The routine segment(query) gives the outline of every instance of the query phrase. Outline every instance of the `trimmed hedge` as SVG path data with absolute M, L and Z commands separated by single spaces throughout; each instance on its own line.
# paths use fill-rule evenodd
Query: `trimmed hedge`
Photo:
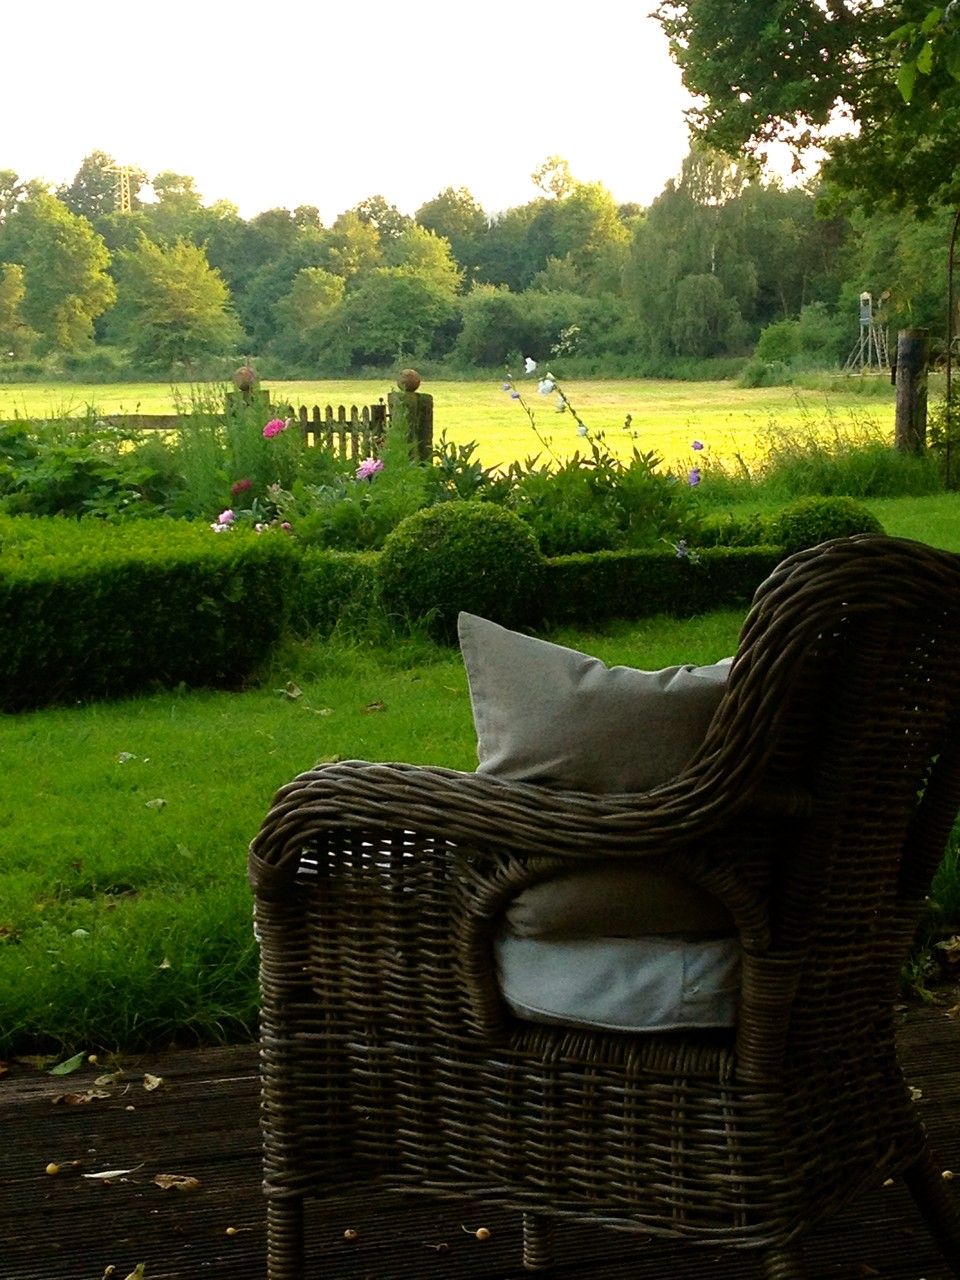
M 260 536 L 241 528 L 216 536 L 207 527 L 179 522 L 131 522 L 119 527 L 90 521 L 22 517 L 0 519 L 0 710 L 10 712 L 61 702 L 117 697 L 153 686 L 239 687 L 261 675 L 274 647 L 287 637 L 327 634 L 343 619 L 362 625 L 369 616 L 382 618 L 392 558 L 380 552 L 348 553 L 305 548 L 277 532 Z M 511 579 L 509 626 L 525 627 L 666 614 L 688 616 L 719 608 L 743 608 L 783 556 L 781 547 L 710 547 L 684 555 L 661 549 L 610 551 L 560 557 L 534 565 L 536 582 Z M 497 617 L 497 598 L 484 601 L 439 600 L 443 616 L 462 606 Z M 434 567 L 449 569 L 449 561 L 434 551 Z M 406 581 L 423 585 L 422 573 L 410 571 Z
M 287 630 L 287 601 L 300 557 L 287 538 L 237 535 L 215 536 L 205 527 L 148 522 L 120 527 L 96 523 L 19 518 L 0 521 L 0 710 L 15 711 L 60 702 L 121 696 L 152 684 L 236 687 L 251 679 Z
M 634 618 L 662 614 L 684 617 L 724 608 L 748 606 L 758 586 L 783 559 L 783 552 L 775 546 L 751 547 L 720 547 L 703 549 L 696 559 L 658 550 L 625 550 L 561 557 L 548 561 L 544 594 L 547 620 L 554 624 L 588 622 L 595 619 L 619 617 Z

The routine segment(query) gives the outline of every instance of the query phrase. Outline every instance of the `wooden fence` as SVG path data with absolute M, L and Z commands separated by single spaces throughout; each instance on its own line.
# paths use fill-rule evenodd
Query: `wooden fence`
M 296 420 L 306 446 L 325 448 L 341 459 L 356 462 L 378 454 L 390 419 L 401 413 L 406 417 L 412 450 L 418 460 L 429 462 L 432 456 L 433 436 L 433 396 L 418 393 L 390 393 L 388 403 L 358 406 L 305 406 L 294 407 L 283 403 L 271 404 L 268 393 L 262 397 L 264 423 L 271 417 Z M 174 430 L 183 424 L 180 415 L 119 414 L 106 416 L 102 420 L 108 424 L 133 430 Z M 234 400 L 232 392 L 228 399 L 228 413 Z

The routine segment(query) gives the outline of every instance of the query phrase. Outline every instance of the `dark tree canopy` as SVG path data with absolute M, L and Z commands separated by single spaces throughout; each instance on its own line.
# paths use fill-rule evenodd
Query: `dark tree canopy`
M 770 142 L 788 142 L 798 153 L 816 143 L 827 151 L 822 177 L 836 193 L 851 196 L 864 207 L 908 208 L 922 213 L 960 201 L 960 84 L 949 17 L 925 0 L 746 0 L 662 0 L 656 10 L 687 88 L 701 100 L 689 113 L 696 135 L 709 145 L 733 155 L 746 151 L 762 156 Z M 836 137 L 837 124 L 847 126 L 844 136 Z

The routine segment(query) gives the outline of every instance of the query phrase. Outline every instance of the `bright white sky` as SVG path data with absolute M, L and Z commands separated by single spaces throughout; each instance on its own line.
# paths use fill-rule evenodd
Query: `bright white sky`
M 648 6 L 617 0 L 324 0 L 171 0 L 151 6 L 123 0 L 29 0 L 4 7 L 4 62 L 0 168 L 57 185 L 71 181 L 84 157 L 96 148 L 154 175 L 165 170 L 192 176 L 205 204 L 226 198 L 248 219 L 267 208 L 316 204 L 325 224 L 369 195 L 380 194 L 409 215 L 447 186 L 467 186 L 488 213 L 527 203 L 538 194 L 529 175 L 551 153 L 566 158 L 575 179 L 602 182 L 618 200 L 648 204 L 678 172 L 689 143 L 682 111 L 689 102 L 659 26 L 643 15 Z

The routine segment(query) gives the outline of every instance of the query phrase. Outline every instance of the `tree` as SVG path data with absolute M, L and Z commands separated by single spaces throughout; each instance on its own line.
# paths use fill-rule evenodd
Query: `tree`
M 297 272 L 288 295 L 279 300 L 275 308 L 276 335 L 271 343 L 271 350 L 284 360 L 296 365 L 316 364 L 329 344 L 330 321 L 343 301 L 345 289 L 344 279 L 318 267 L 306 267 Z
M 399 236 L 388 243 L 385 253 L 385 264 L 402 268 L 411 273 L 430 280 L 452 297 L 459 292 L 463 279 L 463 274 L 453 257 L 449 242 L 415 223 L 410 223 Z
M 88 220 L 71 213 L 67 207 L 48 191 L 34 188 L 28 196 L 14 204 L 12 213 L 4 220 L 0 237 L 0 260 L 22 266 L 24 291 L 21 310 L 24 323 L 39 334 L 41 349 L 74 351 L 92 343 L 94 322 L 115 300 L 115 286 L 107 270 L 111 258 L 103 239 L 96 234 Z
M 337 322 L 342 324 L 355 365 L 396 363 L 444 353 L 438 350 L 438 340 L 445 334 L 450 335 L 457 315 L 457 307 L 448 289 L 406 268 L 379 267 L 369 274 L 347 298 L 337 315 Z
M 24 272 L 21 265 L 14 263 L 0 264 L 0 353 L 20 359 L 29 354 L 37 335 L 24 323 L 21 308 L 25 295 Z
M 378 194 L 366 198 L 352 209 L 362 223 L 372 226 L 377 232 L 382 242 L 398 237 L 410 224 L 412 219 L 400 212 L 394 205 L 390 205 L 383 196 Z
M 531 175 L 531 180 L 545 195 L 560 199 L 570 194 L 574 185 L 568 162 L 558 155 L 550 155 Z
M 121 256 L 118 302 L 113 330 L 115 336 L 126 345 L 135 360 L 167 370 L 179 364 L 188 366 L 204 355 L 225 353 L 237 344 L 242 332 L 231 307 L 228 288 L 219 273 L 210 267 L 204 251 L 181 237 L 168 249 L 142 236 L 136 249 Z
M 447 187 L 432 200 L 427 202 L 418 209 L 415 215 L 416 222 L 449 242 L 454 257 L 468 280 L 474 280 L 480 259 L 481 245 L 488 228 L 488 219 L 481 206 L 465 187 L 456 188 Z
M 361 219 L 355 211 L 348 211 L 338 216 L 326 237 L 326 261 L 323 265 L 333 273 L 341 276 L 348 281 L 376 267 L 382 260 L 379 232 L 374 225 Z
M 960 199 L 960 169 L 956 164 L 956 139 L 960 131 L 960 88 L 947 57 L 924 56 L 916 35 L 931 11 L 928 0 L 776 0 L 661 0 L 655 13 L 669 37 L 672 54 L 682 71 L 685 86 L 699 99 L 688 115 L 698 138 L 722 151 L 736 155 L 744 149 L 762 158 L 771 142 L 787 142 L 799 154 L 816 143 L 827 151 L 822 176 L 839 192 L 868 208 L 884 205 L 926 212 L 939 205 L 955 206 Z M 903 66 L 911 61 L 926 72 L 913 77 L 907 102 Z M 835 136 L 838 122 L 846 126 L 845 136 Z
M 96 224 L 97 220 L 117 210 L 116 193 L 117 175 L 109 170 L 116 166 L 114 159 L 104 151 L 94 150 L 84 158 L 72 182 L 58 188 L 56 194 L 73 213 L 86 217 Z M 140 172 L 132 166 L 128 173 L 132 210 L 140 207 L 138 195 L 142 178 Z

